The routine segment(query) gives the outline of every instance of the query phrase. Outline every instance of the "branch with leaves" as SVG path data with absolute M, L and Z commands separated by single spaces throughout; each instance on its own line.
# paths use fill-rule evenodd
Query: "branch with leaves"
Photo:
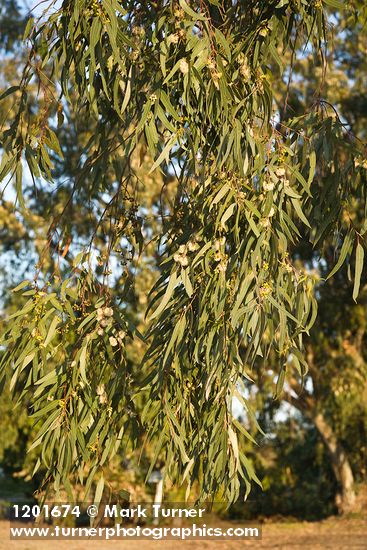
M 290 48 L 297 54 L 310 46 L 321 60 L 328 38 L 326 13 L 322 2 L 287 1 L 232 3 L 211 0 L 145 3 L 110 0 L 65 0 L 59 9 L 45 13 L 39 22 L 30 20 L 24 33 L 29 53 L 20 84 L 2 95 L 14 97 L 15 118 L 0 138 L 3 151 L 0 180 L 14 176 L 18 203 L 26 211 L 24 165 L 29 169 L 36 188 L 53 182 L 54 160 L 62 164 L 63 152 L 58 138 L 71 109 L 90 123 L 93 132 L 80 157 L 80 171 L 64 206 L 90 204 L 91 215 L 96 216 L 94 201 L 103 199 L 106 205 L 90 234 L 88 257 L 82 253 L 71 272 L 59 270 L 57 285 L 46 272 L 41 287 L 37 280 L 24 293 L 29 302 L 8 322 L 3 335 L 2 374 L 12 371 L 12 389 L 19 399 L 31 400 L 34 417 L 43 424 L 36 444 L 42 447 L 40 459 L 47 467 L 47 479 L 68 487 L 72 472 L 82 478 L 86 465 L 90 464 L 90 481 L 125 438 L 134 443 L 137 430 L 143 428 L 157 447 L 151 466 L 163 453 L 166 477 L 187 485 L 187 498 L 194 483 L 200 484 L 200 498 L 212 498 L 222 489 L 228 502 L 238 499 L 241 479 L 249 492 L 252 481 L 260 483 L 242 448 L 241 439 L 252 437 L 233 416 L 232 401 L 236 395 L 249 415 L 253 415 L 241 391 L 241 382 L 249 375 L 257 357 L 266 357 L 271 346 L 279 357 L 277 392 L 281 391 L 292 355 L 296 374 L 303 377 L 308 367 L 303 355 L 303 338 L 314 322 L 318 311 L 313 289 L 319 281 L 313 270 L 299 270 L 292 264 L 292 253 L 297 243 L 309 241 L 322 258 L 324 240 L 335 233 L 337 257 L 331 276 L 355 255 L 355 284 L 353 296 L 357 298 L 362 272 L 367 219 L 355 220 L 348 213 L 351 200 L 365 201 L 366 175 L 363 145 L 347 132 L 339 117 L 323 108 L 320 101 L 313 102 L 301 116 L 281 120 L 281 127 L 274 123 L 274 66 L 284 80 L 292 68 L 283 64 L 282 54 Z M 157 275 L 148 306 L 147 350 L 142 365 L 144 378 L 134 381 L 127 371 L 124 336 L 142 337 L 123 315 L 129 284 L 134 282 L 136 254 L 143 258 L 147 242 L 157 244 L 153 256 Z M 163 189 L 172 178 L 176 181 L 174 202 L 161 204 L 156 232 L 146 224 L 144 204 L 139 204 L 134 159 L 140 149 L 149 154 L 151 178 L 161 178 Z M 110 306 L 114 259 L 124 247 L 127 282 Z M 97 273 L 94 252 L 100 259 L 98 236 L 101 226 L 109 242 L 104 257 L 104 278 Z M 38 110 L 29 109 L 27 89 L 35 79 L 38 83 Z M 53 234 L 63 238 L 70 229 L 63 214 L 54 220 Z M 137 421 L 134 401 L 142 397 L 146 404 Z M 324 3 L 339 10 L 340 1 Z M 67 239 L 69 255 L 74 250 Z

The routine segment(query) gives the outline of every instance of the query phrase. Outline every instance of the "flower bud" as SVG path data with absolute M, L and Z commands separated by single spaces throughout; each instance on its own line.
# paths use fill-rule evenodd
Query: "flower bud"
M 189 71 L 189 66 L 185 58 L 184 58 L 180 61 L 179 68 L 180 70 L 184 75 L 188 73 Z

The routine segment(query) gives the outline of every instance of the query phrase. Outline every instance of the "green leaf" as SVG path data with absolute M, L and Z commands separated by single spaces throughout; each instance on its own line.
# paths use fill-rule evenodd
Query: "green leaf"
M 222 47 L 226 55 L 228 61 L 231 61 L 231 52 L 230 47 L 223 33 L 217 28 L 215 30 L 215 35 L 218 41 Z
M 87 348 L 87 344 L 84 344 L 80 353 L 79 364 L 80 362 L 80 371 L 82 379 L 87 385 L 88 383 L 86 375 L 86 366 Z
M 97 17 L 93 17 L 93 19 L 90 31 L 90 47 L 93 51 L 97 44 L 101 34 L 102 26 L 99 18 Z
M 179 279 L 177 275 L 177 271 L 173 271 L 173 272 L 170 277 L 167 287 L 166 291 L 161 302 L 159 306 L 151 316 L 150 321 L 158 316 L 163 312 L 171 298 L 174 290 L 176 286 L 179 281 Z
M 280 396 L 283 390 L 286 372 L 286 366 L 284 365 L 282 365 L 277 381 L 276 386 L 276 390 L 275 394 L 274 399 L 278 399 Z
M 152 166 L 149 172 L 149 174 L 153 172 L 155 169 L 159 167 L 161 163 L 162 163 L 164 159 L 168 165 L 169 161 L 169 154 L 174 145 L 177 139 L 175 134 L 169 140 L 160 154 Z
M 19 161 L 16 168 L 16 192 L 20 207 L 25 210 L 25 205 L 24 201 L 22 185 L 22 178 L 23 170 L 21 161 Z
M 29 36 L 31 30 L 34 24 L 34 18 L 32 17 L 31 16 L 28 20 L 26 25 L 25 28 L 23 36 L 23 41 L 25 41 Z
M 246 430 L 242 423 L 235 419 L 232 419 L 233 425 L 250 441 L 255 445 L 259 445 L 258 444 L 251 434 Z
M 180 121 L 180 117 L 173 106 L 169 98 L 164 90 L 160 90 L 160 100 L 168 113 L 177 121 L 179 122 Z
M 352 234 L 350 231 L 346 236 L 343 243 L 340 253 L 339 258 L 336 264 L 329 274 L 326 279 L 327 280 L 330 278 L 340 269 L 344 262 L 348 253 L 350 252 L 353 242 Z
M 237 205 L 235 204 L 237 203 L 233 203 L 226 209 L 220 221 L 220 222 L 223 227 L 228 220 L 233 214 Z
M 191 9 L 187 3 L 186 4 L 185 0 L 179 0 L 179 3 L 184 11 L 189 15 L 195 20 L 204 20 L 206 19 L 204 15 L 198 13 Z
M 130 67 L 125 90 L 124 91 L 124 97 L 120 112 L 121 116 L 125 111 L 127 107 L 131 97 L 132 76 L 132 67 Z
M 44 342 L 44 345 L 47 346 L 52 340 L 56 332 L 56 329 L 59 323 L 60 323 L 60 319 L 56 314 L 55 316 L 51 322 L 47 336 Z
M 325 4 L 331 7 L 344 11 L 345 7 L 345 2 L 341 0 L 323 0 L 324 4 Z
M 128 491 L 123 489 L 119 489 L 119 497 L 123 500 L 129 502 L 131 497 L 131 493 Z
M 99 505 L 101 501 L 103 493 L 105 482 L 103 474 L 102 474 L 96 486 L 96 489 L 94 499 L 94 503 L 95 505 Z
M 354 280 L 353 299 L 356 301 L 359 293 L 361 277 L 363 269 L 364 259 L 364 248 L 358 240 L 356 248 L 355 273 Z
M 226 195 L 231 188 L 231 186 L 227 183 L 223 185 L 215 196 L 210 206 L 210 209 L 219 202 L 220 202 L 222 198 Z
M 173 67 L 170 72 L 165 79 L 163 83 L 164 85 L 168 83 L 177 71 L 179 69 L 182 59 L 178 59 L 178 60 Z
M 239 451 L 237 435 L 236 434 L 230 425 L 227 427 L 228 431 L 229 440 L 231 444 L 233 451 L 234 456 L 237 462 L 239 459 Z
M 308 186 L 310 186 L 312 182 L 315 175 L 316 165 L 316 154 L 314 150 L 310 152 L 309 158 L 309 162 L 310 166 L 309 173 L 308 182 Z
M 299 199 L 291 198 L 292 203 L 296 212 L 298 216 L 303 222 L 306 225 L 310 228 L 311 228 L 311 226 L 308 220 L 302 211 Z
M 30 281 L 28 280 L 24 280 L 17 286 L 10 291 L 12 292 L 16 292 L 22 289 L 30 284 Z
M 45 140 L 48 146 L 54 151 L 63 159 L 64 157 L 62 151 L 60 147 L 59 141 L 55 133 L 49 128 L 47 130 L 48 138 L 49 139 Z
M 0 101 L 7 97 L 8 96 L 14 93 L 21 88 L 20 87 L 19 85 L 16 86 L 12 86 L 10 87 L 6 90 L 0 95 Z
M 283 71 L 283 63 L 281 58 L 277 50 L 275 45 L 271 42 L 269 45 L 269 50 L 274 60 L 275 60 L 279 67 L 281 74 Z
M 187 269 L 182 269 L 181 274 L 182 281 L 183 283 L 188 296 L 191 297 L 193 293 L 193 289 L 189 276 L 189 270 Z

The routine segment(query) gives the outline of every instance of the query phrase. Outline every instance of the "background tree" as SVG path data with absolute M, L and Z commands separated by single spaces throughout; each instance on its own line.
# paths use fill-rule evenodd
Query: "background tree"
M 363 287 L 358 306 L 352 298 L 353 284 L 349 270 L 343 269 L 331 281 L 323 282 L 333 268 L 335 240 L 340 238 L 338 233 L 324 243 L 322 260 L 318 251 L 303 244 L 292 253 L 294 261 L 308 270 L 313 270 L 318 280 L 316 293 L 320 314 L 306 344 L 306 352 L 309 369 L 304 389 L 300 387 L 296 379 L 291 377 L 284 397 L 306 417 L 313 422 L 327 448 L 338 486 L 337 504 L 339 511 L 348 511 L 353 508 L 355 499 L 353 469 L 359 481 L 365 475 L 366 457 L 363 441 L 366 433 L 366 418 L 365 395 L 367 374 L 364 353 L 365 325 L 365 287 Z M 293 77 L 297 84 L 286 83 L 278 95 L 279 111 L 284 114 L 285 110 L 301 115 L 317 88 L 323 94 L 325 110 L 338 108 L 349 132 L 365 143 L 366 111 L 364 100 L 364 84 L 366 72 L 366 65 L 364 52 L 366 40 L 366 8 L 364 3 L 356 2 L 354 15 L 347 11 L 334 12 L 333 38 L 327 58 L 328 72 L 325 80 L 321 68 L 314 70 L 310 55 L 300 56 L 293 65 Z M 362 219 L 364 205 L 357 201 L 351 201 L 351 222 Z M 340 151 L 340 163 L 344 162 L 344 152 Z

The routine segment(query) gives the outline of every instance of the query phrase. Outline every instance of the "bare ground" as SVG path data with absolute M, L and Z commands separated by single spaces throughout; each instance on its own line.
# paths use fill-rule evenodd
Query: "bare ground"
M 0 550 L 48 550 L 54 546 L 53 550 L 178 550 L 187 547 L 194 550 L 213 550 L 217 548 L 221 550 L 235 550 L 248 547 L 252 547 L 260 549 L 279 549 L 300 550 L 304 548 L 309 549 L 358 550 L 367 549 L 367 521 L 363 519 L 352 519 L 330 518 L 324 521 L 316 522 L 280 523 L 267 523 L 263 525 L 262 534 L 262 540 L 252 540 L 235 542 L 202 540 L 198 541 L 177 541 L 173 540 L 161 541 L 149 541 L 133 540 L 127 541 L 59 540 L 38 540 L 28 541 L 24 540 L 14 541 L 9 538 L 9 523 L 5 521 L 0 521 Z

